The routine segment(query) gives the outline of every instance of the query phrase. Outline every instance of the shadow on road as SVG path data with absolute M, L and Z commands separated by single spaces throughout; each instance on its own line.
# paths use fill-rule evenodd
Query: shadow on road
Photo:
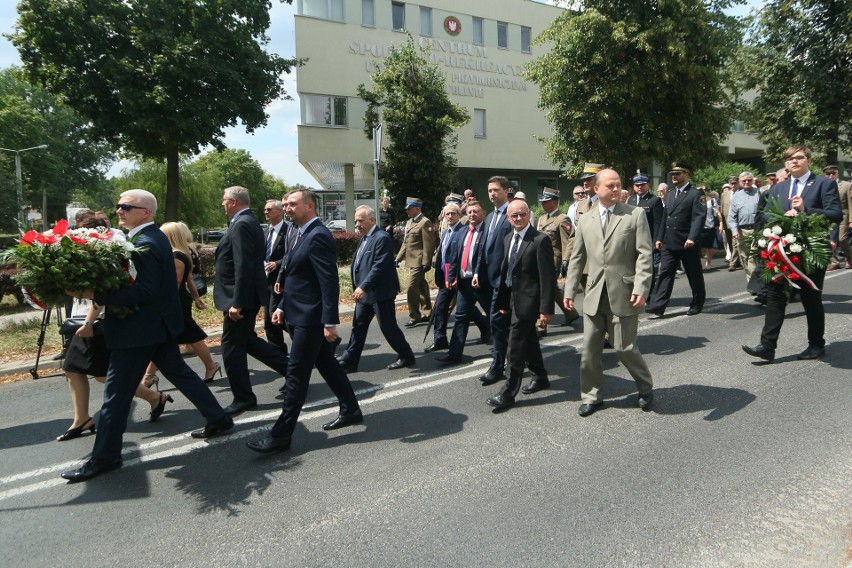
M 755 395 L 742 389 L 734 388 L 717 387 L 695 384 L 686 384 L 672 387 L 654 389 L 655 396 L 653 408 L 651 412 L 663 415 L 676 415 L 705 412 L 704 420 L 711 421 L 719 420 L 740 411 L 756 399 Z M 638 394 L 632 394 L 618 400 L 607 400 L 608 405 L 615 408 L 636 408 Z

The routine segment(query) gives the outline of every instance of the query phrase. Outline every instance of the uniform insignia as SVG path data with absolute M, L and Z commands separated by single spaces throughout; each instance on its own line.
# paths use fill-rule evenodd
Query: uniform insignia
M 706 204 L 707 200 L 705 195 L 701 195 L 699 198 L 699 202 L 704 206 L 706 206 Z

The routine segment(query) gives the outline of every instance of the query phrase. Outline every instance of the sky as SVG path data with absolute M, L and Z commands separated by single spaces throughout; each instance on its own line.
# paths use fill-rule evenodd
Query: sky
M 230 148 L 247 150 L 261 165 L 266 172 L 283 179 L 289 185 L 300 183 L 310 187 L 317 187 L 316 181 L 298 162 L 297 126 L 300 120 L 300 108 L 296 86 L 296 76 L 294 72 L 285 77 L 285 89 L 294 100 L 276 100 L 266 110 L 269 117 L 266 127 L 258 129 L 252 134 L 246 133 L 245 129 L 240 127 L 226 129 L 225 144 Z M 270 42 L 266 47 L 267 51 L 289 58 L 295 55 L 295 33 L 294 28 L 295 0 L 292 5 L 273 0 L 271 11 L 271 25 L 267 32 Z M 16 2 L 9 0 L 0 0 L 0 33 L 12 33 L 17 19 Z M 21 64 L 17 51 L 8 39 L 0 36 L 0 68 Z M 730 12 L 739 15 L 745 15 L 751 6 L 758 4 L 760 0 L 748 0 L 745 6 L 738 6 Z M 113 166 L 107 175 L 117 176 L 131 164 L 121 160 Z M 34 140 L 33 145 L 39 144 Z

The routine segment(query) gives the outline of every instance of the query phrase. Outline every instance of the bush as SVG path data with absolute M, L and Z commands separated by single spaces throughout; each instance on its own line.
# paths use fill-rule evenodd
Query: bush
M 352 263 L 361 237 L 358 233 L 342 232 L 334 232 L 333 235 L 336 245 L 337 251 L 337 261 L 338 265 L 348 265 Z
M 203 276 L 209 288 L 212 287 L 215 273 L 215 247 L 201 246 L 196 245 L 196 250 L 200 258 L 201 270 Z
M 17 273 L 21 272 L 21 269 L 13 268 L 4 268 L 0 270 L 0 298 L 8 294 L 14 295 L 19 305 L 23 304 L 24 302 L 23 296 L 19 285 L 15 282 L 14 277 Z
M 0 249 L 9 249 L 17 245 L 21 238 L 21 234 L 0 234 Z

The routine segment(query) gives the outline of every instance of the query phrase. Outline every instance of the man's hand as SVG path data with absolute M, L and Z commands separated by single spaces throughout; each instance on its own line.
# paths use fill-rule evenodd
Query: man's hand
M 270 320 L 273 324 L 278 325 L 283 325 L 284 321 L 284 312 L 280 309 L 276 309 L 271 316 Z
M 360 302 L 365 298 L 366 294 L 364 290 L 359 287 L 353 292 L 353 297 L 356 302 Z
M 684 244 L 684 248 L 687 249 L 693 247 L 695 244 L 696 243 L 692 240 L 690 239 L 687 239 Z
M 196 299 L 195 298 L 194 302 L 196 306 L 199 310 L 203 310 L 207 307 L 203 300 L 200 297 Z
M 228 311 L 228 317 L 233 321 L 238 321 L 243 319 L 242 310 L 241 308 L 230 307 Z
M 630 301 L 632 306 L 636 308 L 642 308 L 646 303 L 646 297 L 632 293 Z
M 541 315 L 540 313 L 540 319 L 544 325 L 548 325 L 551 322 L 552 318 L 552 314 L 546 314 L 542 313 Z
M 568 310 L 570 311 L 574 310 L 574 305 L 573 298 L 564 298 L 563 303 L 564 307 Z
M 480 287 L 478 279 L 478 275 L 474 274 L 472 278 L 472 280 L 471 284 L 473 288 L 478 288 Z
M 663 245 L 662 241 L 656 241 L 655 243 L 655 247 L 657 250 L 661 250 Z
M 280 283 L 276 282 L 273 287 L 273 290 L 276 295 L 281 295 L 282 293 L 282 288 Z
M 430 271 L 432 267 L 431 264 L 432 263 L 427 263 L 427 264 L 423 266 L 424 273 Z
M 739 240 L 742 236 L 741 230 L 740 232 L 739 229 L 737 232 L 733 232 L 732 235 L 732 239 L 735 240 Z
M 561 267 L 559 275 L 564 278 L 566 276 L 568 267 L 568 261 L 563 261 L 561 265 Z
M 83 325 L 76 330 L 75 335 L 82 338 L 90 338 L 94 336 L 94 329 L 93 325 Z
M 338 335 L 337 330 L 335 325 L 331 327 L 325 327 L 324 332 L 325 340 L 330 343 L 333 343 L 337 339 Z
M 797 212 L 804 212 L 805 208 L 803 200 L 801 196 L 798 196 L 790 199 L 791 205 L 791 210 L 786 213 L 789 213 L 794 210 Z
M 272 271 L 276 269 L 276 263 L 273 261 L 269 261 L 264 264 L 264 269 L 267 275 L 268 274 L 272 272 Z
M 456 288 L 458 280 L 456 279 L 453 280 L 446 283 L 446 285 L 447 289 L 452 290 Z

